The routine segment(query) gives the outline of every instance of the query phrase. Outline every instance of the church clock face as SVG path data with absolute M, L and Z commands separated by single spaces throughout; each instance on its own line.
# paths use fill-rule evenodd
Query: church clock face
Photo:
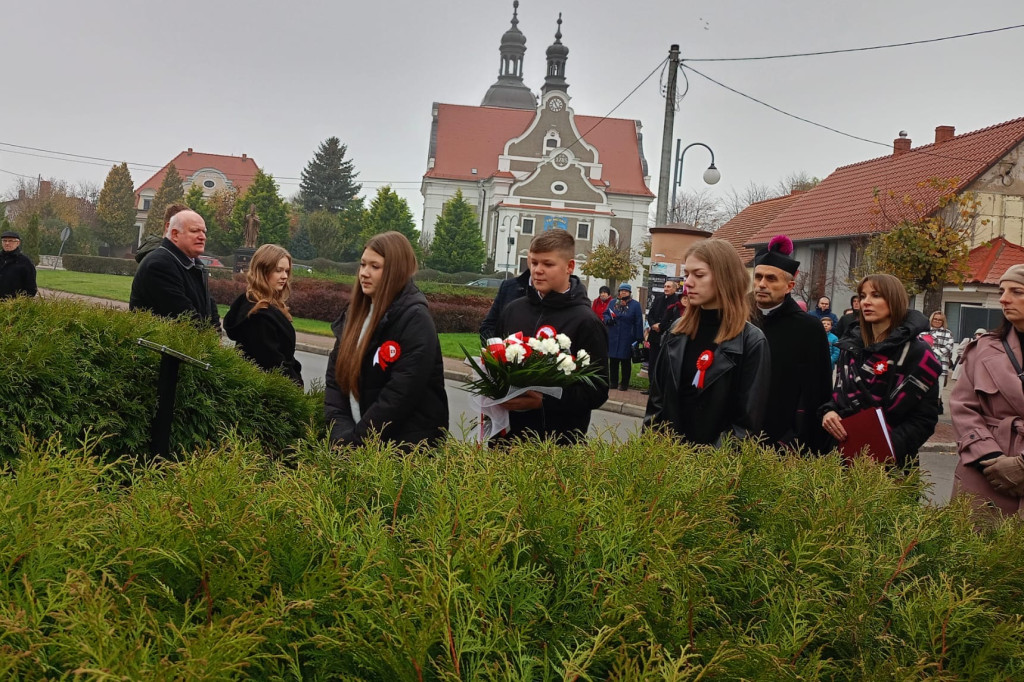
M 565 102 L 561 99 L 556 97 L 551 99 L 550 99 L 547 105 L 549 109 L 554 112 L 559 112 L 564 108 Z

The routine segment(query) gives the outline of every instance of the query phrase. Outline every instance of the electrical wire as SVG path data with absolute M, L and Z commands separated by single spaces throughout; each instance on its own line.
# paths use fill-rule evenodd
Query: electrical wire
M 891 148 L 891 144 L 855 135 L 838 129 L 786 111 L 757 98 L 740 91 L 717 80 L 695 69 L 691 66 L 683 65 L 685 69 L 689 70 L 716 85 L 726 90 L 790 118 L 809 124 L 852 139 L 887 148 Z M 983 159 L 953 156 L 936 152 L 917 149 L 912 149 L 909 153 L 921 154 L 940 158 L 977 163 L 988 163 Z
M 759 56 L 714 58 L 683 58 L 681 62 L 727 62 L 756 61 L 852 53 L 909 46 L 920 45 L 990 34 L 1024 28 L 1024 24 L 1021 24 L 928 39 L 870 46 L 786 54 Z

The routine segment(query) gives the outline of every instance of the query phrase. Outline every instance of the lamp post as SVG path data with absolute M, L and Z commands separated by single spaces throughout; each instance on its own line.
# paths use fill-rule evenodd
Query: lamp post
M 514 219 L 514 223 L 510 222 L 507 231 L 507 245 L 506 252 L 505 273 L 504 279 L 508 280 L 510 262 L 509 262 L 511 250 L 516 240 L 512 233 L 513 225 L 518 226 L 519 222 L 519 215 L 511 214 L 505 216 L 502 221 L 502 225 L 504 225 L 506 220 L 510 219 Z
M 671 205 L 670 210 L 674 210 L 676 203 L 676 188 L 682 185 L 682 175 L 683 161 L 686 151 L 695 146 L 701 146 L 708 150 L 711 156 L 711 162 L 708 168 L 703 172 L 703 179 L 706 184 L 713 185 L 717 183 L 721 178 L 721 174 L 715 165 L 713 150 L 706 144 L 699 142 L 692 143 L 688 145 L 680 152 L 681 140 L 677 139 L 676 143 L 675 178 L 672 188 Z

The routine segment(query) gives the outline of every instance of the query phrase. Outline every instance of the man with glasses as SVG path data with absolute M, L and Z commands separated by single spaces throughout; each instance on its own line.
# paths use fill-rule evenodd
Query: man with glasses
M 18 295 L 35 296 L 37 292 L 35 267 L 31 260 L 20 250 L 21 240 L 19 233 L 7 231 L 0 236 L 2 243 L 2 253 L 0 253 L 0 299 L 12 298 Z

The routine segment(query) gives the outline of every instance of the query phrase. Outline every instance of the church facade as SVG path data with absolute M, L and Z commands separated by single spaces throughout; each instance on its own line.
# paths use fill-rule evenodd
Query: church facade
M 466 200 L 475 205 L 482 235 L 496 270 L 516 273 L 524 269 L 530 240 L 547 229 L 566 229 L 576 238 L 578 262 L 595 246 L 607 242 L 622 248 L 641 249 L 647 235 L 649 209 L 654 196 L 649 187 L 648 167 L 643 153 L 640 121 L 578 115 L 572 110 L 565 74 L 568 49 L 561 41 L 561 15 L 553 44 L 546 51 L 548 68 L 539 97 L 523 83 L 522 70 L 526 39 L 518 29 L 517 0 L 510 29 L 501 37 L 499 78 L 488 90 L 480 106 L 434 103 L 427 169 L 420 188 L 424 198 L 423 229 L 431 232 L 444 203 L 461 190 Z M 604 281 L 584 279 L 592 296 Z M 639 276 L 633 286 L 642 285 Z

